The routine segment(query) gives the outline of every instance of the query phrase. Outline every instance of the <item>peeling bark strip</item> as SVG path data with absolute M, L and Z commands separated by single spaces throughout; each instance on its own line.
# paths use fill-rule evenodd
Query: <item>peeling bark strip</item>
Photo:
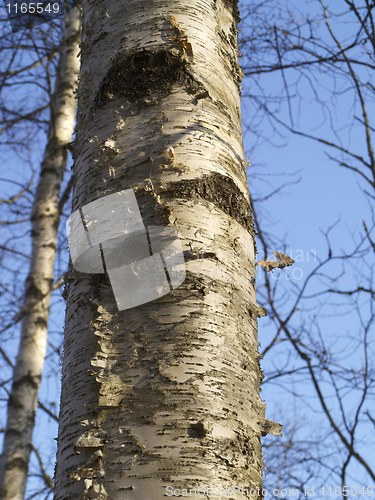
M 254 229 L 249 199 L 244 195 L 231 178 L 219 174 L 213 173 L 209 175 L 204 175 L 197 179 L 190 179 L 173 182 L 165 187 L 161 186 L 160 192 L 164 199 L 169 199 L 178 198 L 190 200 L 194 200 L 198 197 L 212 203 L 230 217 L 236 220 L 237 222 L 254 235 Z
M 199 89 L 199 84 L 194 81 L 187 68 L 187 63 L 181 57 L 168 50 L 163 49 L 156 52 L 155 51 L 145 50 L 138 51 L 122 60 L 116 60 L 113 64 L 104 80 L 96 97 L 95 102 L 95 106 L 101 106 L 110 100 L 120 96 L 136 99 L 145 98 L 154 94 L 157 94 L 159 98 L 166 96 L 170 93 L 174 84 L 179 83 L 185 84 L 188 91 L 191 93 Z
M 76 88 L 79 65 L 78 53 L 80 32 L 80 22 L 78 9 L 74 9 L 67 15 L 65 29 L 65 39 L 60 57 L 51 112 L 51 125 L 34 202 L 32 217 L 32 248 L 30 269 L 25 288 L 25 299 L 22 311 L 22 320 L 21 341 L 13 375 L 13 384 L 8 403 L 8 411 L 3 450 L 0 467 L 0 500 L 20 500 L 24 498 L 37 402 L 47 344 L 47 325 L 49 313 L 51 288 L 53 282 L 57 232 L 59 221 L 59 196 L 62 178 L 66 166 L 67 146 L 73 133 L 76 107 L 74 92 Z
M 165 498 L 167 485 L 179 488 L 260 488 L 262 465 L 260 436 L 266 432 L 279 433 L 279 426 L 265 419 L 265 407 L 259 395 L 260 372 L 256 318 L 260 312 L 255 300 L 254 242 L 243 148 L 240 113 L 236 2 L 227 0 L 112 0 L 100 1 L 84 0 L 82 59 L 74 172 L 75 180 L 73 211 L 98 198 L 130 188 L 134 189 L 145 225 L 173 226 L 178 229 L 186 258 L 186 280 L 179 288 L 157 300 L 126 311 L 118 311 L 108 277 L 79 273 L 71 268 L 65 279 L 67 304 L 55 500 L 80 498 L 154 500 Z M 244 498 L 240 491 L 232 498 Z M 205 498 L 216 498 L 213 492 Z

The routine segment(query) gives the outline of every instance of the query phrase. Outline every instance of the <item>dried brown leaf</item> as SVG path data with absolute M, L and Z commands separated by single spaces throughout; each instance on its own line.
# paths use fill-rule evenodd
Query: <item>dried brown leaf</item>
M 276 268 L 283 269 L 283 268 L 291 266 L 295 261 L 290 257 L 282 252 L 274 251 L 274 254 L 278 260 L 269 260 L 271 261 L 265 260 L 257 261 L 255 265 L 259 265 L 265 269 L 269 272 Z

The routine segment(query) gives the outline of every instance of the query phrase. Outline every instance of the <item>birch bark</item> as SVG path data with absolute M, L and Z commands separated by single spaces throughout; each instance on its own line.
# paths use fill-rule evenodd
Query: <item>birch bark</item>
M 60 216 L 58 207 L 61 182 L 66 165 L 67 147 L 72 138 L 76 111 L 75 93 L 79 68 L 80 14 L 78 9 L 73 9 L 66 17 L 65 34 L 59 62 L 54 94 L 51 109 L 51 119 L 46 147 L 41 167 L 41 171 L 34 202 L 32 216 L 32 248 L 29 274 L 25 286 L 25 298 L 21 313 L 22 317 L 21 339 L 13 375 L 13 382 L 8 404 L 8 411 L 0 469 L 0 496 L 2 500 L 23 500 L 25 492 L 37 401 L 46 351 L 51 288 L 53 283 L 57 233 Z
M 241 78 L 237 46 L 237 1 L 224 0 L 109 0 L 102 2 L 84 0 L 82 56 L 74 171 L 75 181 L 73 211 L 103 197 L 132 187 L 135 193 L 145 224 L 177 227 L 183 244 L 187 275 L 183 284 L 168 295 L 132 309 L 118 312 L 108 276 L 79 273 L 71 267 L 66 280 L 67 305 L 55 499 L 160 499 L 191 488 L 191 498 L 201 498 L 200 487 L 209 499 L 221 497 L 216 489 L 233 490 L 231 498 L 245 498 L 241 488 L 255 489 L 249 496 L 260 499 L 262 462 L 260 435 L 278 431 L 277 425 L 265 419 L 265 407 L 259 395 L 260 372 L 256 320 L 261 311 L 255 301 L 254 237 L 242 139 L 239 90 Z M 113 214 L 107 214 L 108 226 Z

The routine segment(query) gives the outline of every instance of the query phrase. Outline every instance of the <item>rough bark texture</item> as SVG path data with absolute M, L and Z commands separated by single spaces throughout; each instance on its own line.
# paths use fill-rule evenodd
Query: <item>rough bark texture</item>
M 184 284 L 167 296 L 133 309 L 118 312 L 108 277 L 69 271 L 66 278 L 67 307 L 55 499 L 164 499 L 175 488 L 208 488 L 204 498 L 219 498 L 213 488 L 260 488 L 262 465 L 260 435 L 279 430 L 264 417 L 264 405 L 259 395 L 260 374 L 256 318 L 260 311 L 255 300 L 254 242 L 242 139 L 239 90 L 241 75 L 237 51 L 237 2 L 220 0 L 124 0 L 91 1 L 84 1 L 82 60 L 74 170 L 75 181 L 73 211 L 100 197 L 133 187 L 146 225 L 176 226 L 183 243 L 187 275 Z M 242 492 L 235 490 L 230 498 L 245 498 Z M 259 498 L 256 492 L 248 496 Z
M 58 206 L 61 182 L 66 165 L 67 153 L 67 146 L 71 140 L 74 127 L 76 108 L 76 101 L 74 93 L 76 89 L 79 66 L 78 54 L 80 37 L 80 12 L 75 8 L 66 18 L 65 36 L 60 57 L 55 91 L 51 108 L 51 119 L 48 138 L 35 197 L 32 216 L 32 248 L 30 268 L 25 287 L 25 300 L 21 311 L 22 319 L 21 340 L 13 375 L 13 383 L 9 399 L 3 451 L 1 458 L 0 473 L 0 499 L 5 500 L 20 500 L 24 498 L 37 402 L 47 344 L 47 326 L 49 313 L 51 288 L 53 283 L 57 233 L 60 218 Z

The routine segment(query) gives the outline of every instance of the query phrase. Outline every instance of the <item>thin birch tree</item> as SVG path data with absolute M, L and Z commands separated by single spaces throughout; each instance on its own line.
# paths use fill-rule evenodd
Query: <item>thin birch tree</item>
M 66 165 L 67 155 L 67 147 L 72 138 L 76 109 L 75 92 L 79 68 L 80 14 L 78 9 L 73 9 L 66 17 L 65 34 L 62 46 L 51 107 L 51 113 L 48 137 L 32 211 L 32 249 L 29 274 L 25 286 L 24 302 L 20 315 L 22 323 L 20 344 L 16 363 L 14 367 L 12 387 L 8 403 L 8 412 L 0 470 L 0 495 L 3 500 L 18 500 L 24 499 L 30 454 L 32 449 L 32 437 L 39 390 L 46 351 L 50 302 L 54 274 L 57 234 L 60 215 L 59 201 L 61 185 Z

